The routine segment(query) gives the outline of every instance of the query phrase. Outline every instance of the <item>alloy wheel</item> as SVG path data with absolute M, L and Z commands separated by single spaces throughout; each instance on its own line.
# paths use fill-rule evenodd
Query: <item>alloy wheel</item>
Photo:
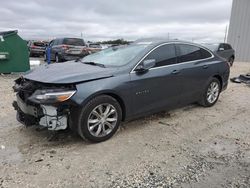
M 214 103 L 217 99 L 219 95 L 219 89 L 220 91 L 219 84 L 216 82 L 211 82 L 208 88 L 207 93 L 207 100 L 210 104 Z
M 105 104 L 101 104 L 94 108 L 91 112 L 88 118 L 87 125 L 88 125 L 88 129 L 91 135 L 97 137 L 103 137 L 111 133 L 112 131 L 115 127 L 118 119 L 118 115 L 117 111 L 113 105 L 107 103 Z

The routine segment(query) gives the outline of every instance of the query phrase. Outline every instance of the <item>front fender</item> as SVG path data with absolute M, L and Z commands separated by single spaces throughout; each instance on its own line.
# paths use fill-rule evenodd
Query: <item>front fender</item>
M 114 98 L 118 98 L 123 101 L 122 102 L 124 106 L 125 113 L 128 114 L 129 111 L 131 111 L 129 107 L 131 106 L 130 87 L 131 87 L 129 83 L 130 79 L 129 75 L 125 75 L 121 76 L 113 77 L 97 80 L 95 80 L 88 82 L 80 83 L 76 85 L 77 92 L 76 93 L 71 99 L 72 100 L 81 108 L 89 101 L 97 96 L 104 94 L 114 96 Z M 119 99 L 118 102 L 120 102 Z

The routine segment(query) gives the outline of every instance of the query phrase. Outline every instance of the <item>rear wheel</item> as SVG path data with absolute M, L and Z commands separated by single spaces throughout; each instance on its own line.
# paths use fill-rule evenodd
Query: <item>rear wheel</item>
M 118 102 L 112 97 L 106 95 L 102 95 L 95 98 L 88 102 L 82 110 L 80 116 L 79 115 L 78 131 L 79 135 L 83 138 L 93 142 L 99 142 L 104 141 L 108 139 L 113 136 L 117 130 L 120 124 L 122 115 L 122 111 L 120 106 Z
M 233 66 L 234 61 L 234 57 L 233 56 L 229 58 L 229 62 L 230 66 Z
M 200 103 L 202 106 L 209 107 L 213 106 L 217 101 L 219 97 L 221 89 L 221 85 L 219 80 L 216 78 L 212 78 L 209 83 L 205 90 L 201 100 Z
M 33 54 L 30 50 L 29 53 L 29 57 L 33 57 Z
M 43 56 L 44 58 L 45 63 L 47 60 L 47 58 L 46 51 Z
M 57 63 L 61 62 L 60 61 L 58 54 L 56 54 L 55 57 L 55 62 Z

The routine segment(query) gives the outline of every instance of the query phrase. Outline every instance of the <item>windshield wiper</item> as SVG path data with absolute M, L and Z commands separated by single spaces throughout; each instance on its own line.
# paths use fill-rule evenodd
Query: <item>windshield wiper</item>
M 82 62 L 81 60 L 82 63 L 91 65 L 98 66 L 105 68 L 105 65 L 103 64 L 92 62 Z

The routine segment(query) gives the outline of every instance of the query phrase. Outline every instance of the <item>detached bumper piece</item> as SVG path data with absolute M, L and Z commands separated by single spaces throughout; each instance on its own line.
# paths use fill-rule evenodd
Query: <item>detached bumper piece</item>
M 231 78 L 231 81 L 235 83 L 244 83 L 250 85 L 250 72 L 249 74 L 243 75 L 241 75 L 237 77 Z

